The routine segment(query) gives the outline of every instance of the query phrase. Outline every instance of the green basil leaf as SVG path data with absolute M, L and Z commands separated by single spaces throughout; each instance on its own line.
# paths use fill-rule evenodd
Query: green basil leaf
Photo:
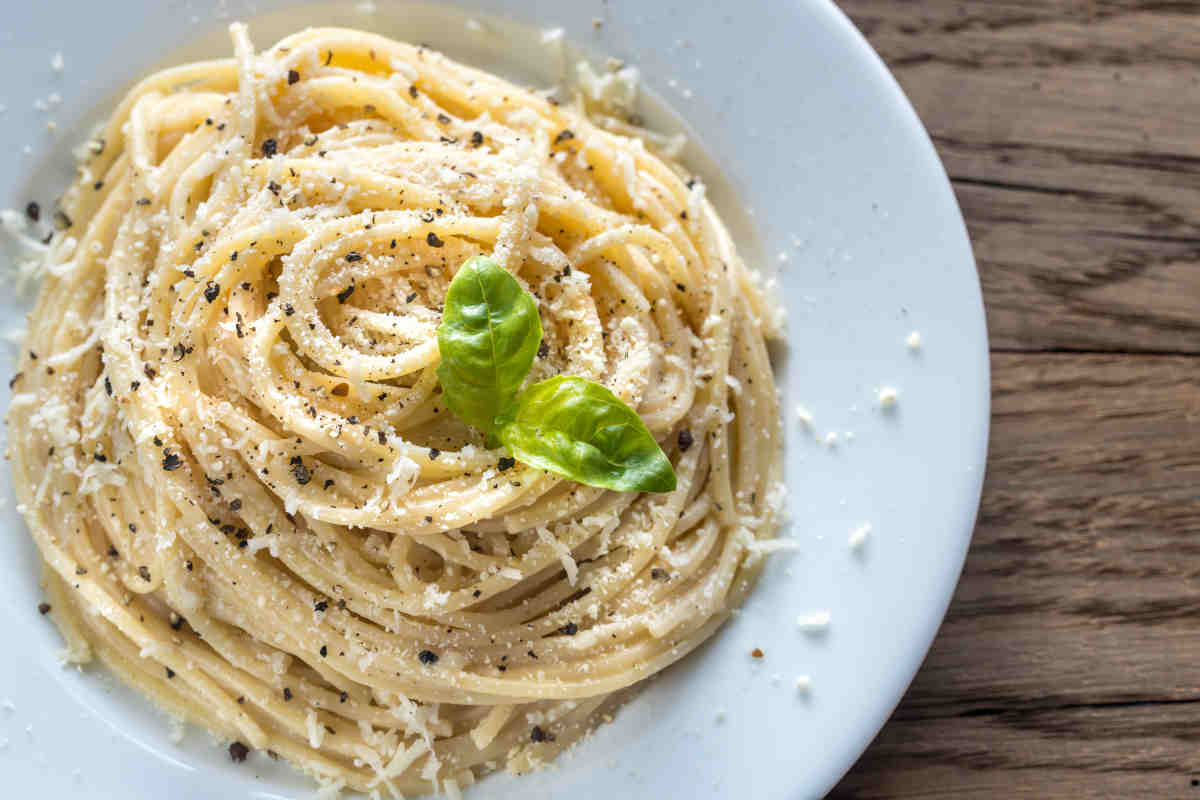
M 515 408 L 497 420 L 497 434 L 515 458 L 528 465 L 558 474 L 581 483 L 619 491 L 667 492 L 676 489 L 676 476 L 671 464 L 636 412 L 603 386 L 579 377 L 559 375 L 540 382 L 523 392 Z
M 497 415 L 513 404 L 519 387 L 529 372 L 542 338 L 542 329 L 535 301 L 507 271 L 488 258 L 477 256 L 467 261 L 458 271 L 448 289 L 442 320 L 437 332 L 441 361 L 438 371 L 445 403 L 454 414 L 467 423 L 490 433 Z

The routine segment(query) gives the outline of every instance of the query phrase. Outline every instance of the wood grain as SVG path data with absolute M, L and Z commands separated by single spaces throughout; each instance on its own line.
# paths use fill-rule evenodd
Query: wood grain
M 909 692 L 872 747 L 832 793 L 835 798 L 1200 798 L 1200 358 L 1200 201 L 1200 2 L 1116 0 L 839 0 L 891 67 L 929 129 L 952 178 L 979 260 L 993 348 L 993 426 L 987 478 L 978 525 L 961 582 L 942 630 Z
M 848 0 L 841 4 L 893 69 L 933 137 L 958 193 L 979 259 L 993 345 L 1002 350 L 1102 350 L 1124 352 L 1200 352 L 1200 317 L 1195 313 L 1200 284 L 1200 6 L 1194 2 L 1027 0 L 1023 2 Z
M 989 469 L 979 521 L 960 586 L 938 639 L 909 692 L 876 743 L 835 792 L 834 797 L 1176 797 L 1200 771 L 1200 513 L 1196 489 L 1200 482 L 1200 386 L 1196 360 L 1188 357 L 1054 354 L 996 354 L 993 359 L 994 411 Z

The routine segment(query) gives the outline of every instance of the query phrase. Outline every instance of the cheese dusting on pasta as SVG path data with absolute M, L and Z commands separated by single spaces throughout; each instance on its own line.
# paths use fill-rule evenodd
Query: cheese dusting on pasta
M 390 797 L 426 791 L 454 793 L 493 769 L 532 770 L 591 729 L 643 680 L 681 658 L 712 635 L 749 590 L 781 509 L 778 404 L 766 344 L 775 320 L 699 183 L 634 137 L 597 126 L 584 98 L 564 105 L 423 48 L 352 30 L 308 29 L 258 55 L 241 25 L 234 25 L 235 58 L 172 68 L 144 79 L 121 102 L 62 207 L 68 226 L 50 245 L 8 417 L 10 457 L 22 511 L 46 564 L 48 602 L 74 661 L 97 659 L 167 710 L 235 742 L 231 755 L 271 750 L 323 783 Z M 599 382 L 636 410 L 675 467 L 678 488 L 664 495 L 605 491 L 526 467 L 449 414 L 440 396 L 436 331 L 449 282 L 464 261 L 482 253 L 511 272 L 536 299 L 545 336 L 529 380 L 567 373 Z

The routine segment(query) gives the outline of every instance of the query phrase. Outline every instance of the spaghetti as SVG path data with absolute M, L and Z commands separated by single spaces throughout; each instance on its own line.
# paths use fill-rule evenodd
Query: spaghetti
M 269 749 L 329 786 L 393 795 L 434 790 L 452 794 L 491 769 L 530 770 L 587 732 L 641 681 L 681 658 L 716 630 L 753 584 L 762 539 L 772 538 L 780 505 L 777 398 L 764 339 L 774 332 L 772 315 L 697 181 L 633 137 L 594 125 L 583 99 L 564 106 L 422 48 L 351 30 L 307 29 L 256 55 L 243 26 L 234 25 L 235 58 L 170 68 L 144 80 L 121 102 L 61 209 L 70 227 L 52 241 L 9 413 L 9 447 L 20 507 L 45 561 L 48 600 L 75 662 L 97 658 L 164 708 L 236 742 L 230 754 Z M 678 487 L 667 494 L 620 493 L 584 486 L 516 463 L 446 411 L 439 391 L 437 329 L 448 283 L 461 263 L 487 253 L 535 296 L 545 336 L 529 380 L 567 373 L 600 382 L 638 412 L 674 465 Z

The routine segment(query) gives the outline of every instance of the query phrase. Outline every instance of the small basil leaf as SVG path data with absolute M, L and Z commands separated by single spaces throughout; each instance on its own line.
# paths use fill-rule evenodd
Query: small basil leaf
M 530 370 L 542 337 L 542 329 L 535 301 L 507 271 L 488 258 L 477 256 L 467 261 L 458 271 L 448 289 L 441 323 L 437 331 L 441 362 L 437 373 L 443 390 L 443 400 L 452 412 L 466 423 L 490 433 L 497 415 L 513 404 L 518 389 Z
M 582 378 L 560 375 L 540 382 L 523 392 L 515 408 L 496 421 L 499 438 L 519 461 L 585 484 L 620 491 L 668 492 L 676 489 L 676 476 L 671 464 L 636 412 L 605 387 Z

